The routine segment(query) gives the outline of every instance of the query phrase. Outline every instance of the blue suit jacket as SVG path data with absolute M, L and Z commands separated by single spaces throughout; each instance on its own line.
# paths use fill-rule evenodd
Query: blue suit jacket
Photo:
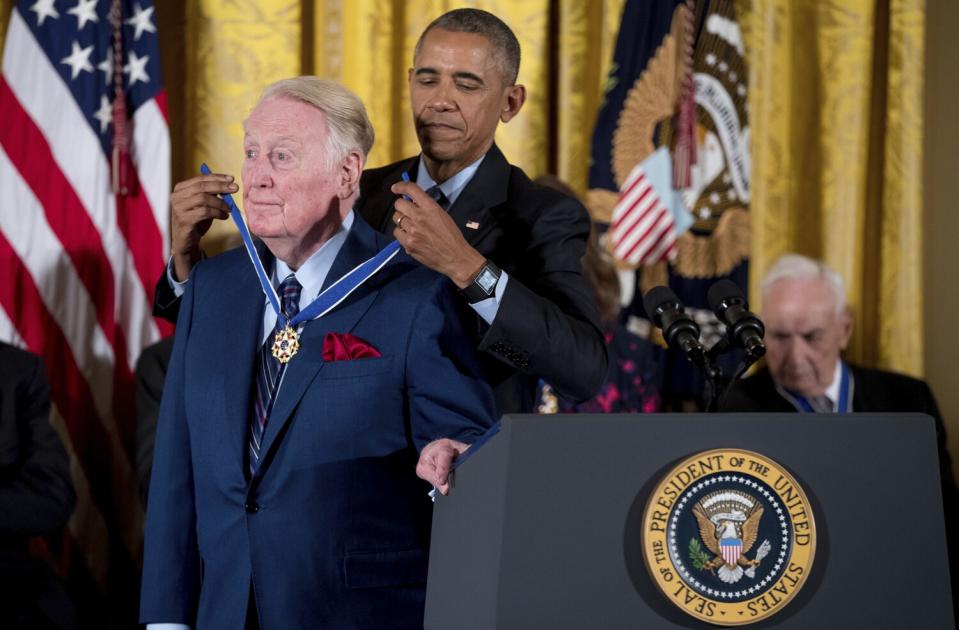
M 194 269 L 183 301 L 161 408 L 147 518 L 140 621 L 187 623 L 196 628 L 242 629 L 252 585 L 263 630 L 302 628 L 410 628 L 422 626 L 431 513 L 428 485 L 414 476 L 418 451 L 430 441 L 444 436 L 471 442 L 493 422 L 493 399 L 460 322 L 449 281 L 400 254 L 331 313 L 304 326 L 299 353 L 289 363 L 262 441 L 260 466 L 251 481 L 245 472 L 254 365 L 260 342 L 264 297 L 247 255 L 241 248 L 202 262 Z M 327 285 L 373 254 L 389 241 L 357 218 L 328 276 Z M 324 363 L 322 356 L 325 333 L 351 333 L 374 345 L 383 357 Z

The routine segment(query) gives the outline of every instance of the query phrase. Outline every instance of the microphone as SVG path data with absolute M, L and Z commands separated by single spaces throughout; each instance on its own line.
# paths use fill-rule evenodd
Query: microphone
M 662 329 L 665 340 L 670 348 L 679 348 L 692 361 L 698 365 L 705 367 L 706 363 L 705 349 L 699 342 L 700 328 L 684 311 L 683 305 L 672 290 L 664 286 L 657 286 L 647 292 L 643 299 L 644 308 L 647 314 L 656 326 Z
M 765 330 L 763 324 L 759 318 L 748 310 L 748 304 L 742 291 L 732 280 L 724 279 L 712 285 L 708 291 L 707 298 L 711 308 L 719 319 L 726 325 L 730 339 L 737 345 L 743 348 L 750 363 L 755 362 L 765 354 L 766 350 L 763 340 Z

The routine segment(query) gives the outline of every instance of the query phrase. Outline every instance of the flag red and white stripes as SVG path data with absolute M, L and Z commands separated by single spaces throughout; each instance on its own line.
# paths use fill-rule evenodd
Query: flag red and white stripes
M 153 9 L 149 0 L 117 0 L 122 13 L 121 43 L 123 67 L 115 68 L 116 36 L 110 17 L 114 2 L 78 2 L 76 6 L 57 0 L 22 0 L 14 8 L 7 31 L 0 82 L 0 276 L 0 337 L 43 356 L 50 377 L 54 424 L 69 451 L 79 504 L 69 523 L 69 532 L 87 571 L 106 592 L 114 581 L 134 578 L 144 521 L 132 462 L 134 367 L 141 350 L 170 330 L 151 316 L 152 288 L 163 267 L 167 248 L 170 145 Z M 113 127 L 112 102 L 118 80 L 132 119 L 130 195 L 115 194 L 111 188 Z
M 662 201 L 641 163 L 634 168 L 622 186 L 613 214 L 610 230 L 610 235 L 613 253 L 616 258 L 633 266 L 650 265 L 670 258 L 675 255 L 676 243 L 676 234 L 673 217 Z
M 742 550 L 742 542 L 738 539 L 720 539 L 720 549 L 725 562 L 732 567 L 736 567 Z

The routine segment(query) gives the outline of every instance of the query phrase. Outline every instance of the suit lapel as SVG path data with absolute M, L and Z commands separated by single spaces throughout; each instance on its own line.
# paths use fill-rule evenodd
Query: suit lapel
M 227 425 L 227 434 L 232 436 L 231 440 L 238 460 L 238 469 L 242 469 L 249 433 L 248 428 L 251 416 L 253 375 L 261 345 L 260 338 L 262 331 L 263 311 L 265 300 L 258 278 L 248 261 L 244 256 L 244 271 L 237 275 L 237 281 L 224 283 L 216 290 L 223 296 L 223 303 L 229 305 L 222 316 L 229 319 L 229 335 L 225 335 L 222 346 L 220 374 L 224 375 L 225 395 L 225 412 L 223 417 Z M 273 264 L 273 256 L 261 241 L 256 241 L 257 249 L 266 269 L 270 269 Z
M 344 302 L 325 316 L 307 323 L 303 328 L 300 351 L 288 364 L 264 433 L 261 449 L 261 464 L 256 471 L 258 477 L 269 467 L 270 452 L 282 434 L 304 394 L 323 366 L 323 348 L 325 335 L 329 332 L 350 333 L 375 300 L 377 291 L 373 283 L 366 283 L 355 290 Z M 352 229 L 333 263 L 324 283 L 324 289 L 355 267 L 376 254 L 379 249 L 375 233 L 360 217 L 355 217 Z
M 450 209 L 450 215 L 469 243 L 475 248 L 497 224 L 497 218 L 489 210 L 506 202 L 508 193 L 507 186 L 510 176 L 510 165 L 494 143 L 475 174 Z M 415 181 L 420 159 L 416 157 L 398 163 L 377 182 L 370 182 L 360 203 L 360 211 L 375 230 L 392 237 L 392 221 L 396 196 L 389 188 L 401 179 L 404 171 Z
M 397 197 L 390 189 L 392 185 L 402 180 L 402 175 L 405 171 L 413 182 L 415 181 L 419 162 L 419 157 L 414 157 L 397 163 L 377 181 L 368 180 L 366 183 L 361 180 L 361 184 L 367 184 L 361 191 L 361 198 L 357 205 L 359 212 L 371 227 L 383 234 L 392 236 L 392 218 L 394 211 L 394 204 Z
M 510 174 L 509 165 L 499 148 L 494 144 L 487 153 L 475 174 L 450 209 L 450 215 L 470 244 L 475 248 L 496 224 L 498 220 L 489 210 L 506 202 L 507 198 L 507 184 Z

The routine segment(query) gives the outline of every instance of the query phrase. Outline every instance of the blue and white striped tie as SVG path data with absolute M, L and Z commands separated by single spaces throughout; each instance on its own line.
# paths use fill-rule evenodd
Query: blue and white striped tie
M 280 324 L 278 319 L 276 326 L 263 345 L 259 354 L 259 359 L 255 377 L 255 396 L 252 416 L 250 424 L 249 455 L 249 468 L 251 477 L 255 472 L 259 463 L 261 443 L 274 401 L 276 392 L 283 375 L 285 364 L 281 364 L 272 354 L 272 348 L 277 330 L 279 330 Z M 288 320 L 299 312 L 299 301 L 302 288 L 293 273 L 283 280 L 278 291 L 282 301 L 282 309 Z

